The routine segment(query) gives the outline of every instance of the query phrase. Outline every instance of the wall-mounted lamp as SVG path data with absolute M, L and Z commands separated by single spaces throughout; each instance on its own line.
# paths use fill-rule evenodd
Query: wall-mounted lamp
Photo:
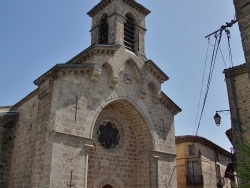
M 219 110 L 221 111 L 216 111 L 216 113 L 214 117 L 215 123 L 218 127 L 219 126 L 221 122 L 221 116 L 218 114 L 221 112 L 227 111 L 230 112 L 230 110 Z

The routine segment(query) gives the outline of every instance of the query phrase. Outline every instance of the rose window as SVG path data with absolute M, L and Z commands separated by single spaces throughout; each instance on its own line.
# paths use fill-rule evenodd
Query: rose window
M 115 124 L 109 121 L 103 121 L 99 126 L 97 132 L 98 140 L 103 147 L 107 149 L 112 149 L 116 147 L 119 143 L 120 138 L 119 131 L 115 125 Z

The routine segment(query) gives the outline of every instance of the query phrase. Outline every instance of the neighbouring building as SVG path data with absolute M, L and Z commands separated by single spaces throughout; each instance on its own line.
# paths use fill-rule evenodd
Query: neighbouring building
M 89 188 L 152 188 L 177 187 L 176 173 L 174 173 L 176 156 L 174 124 L 174 116 L 182 110 L 165 94 L 161 90 L 161 86 L 169 77 L 151 60 L 147 59 L 144 48 L 145 26 L 145 17 L 151 12 L 146 8 L 133 0 L 102 0 L 87 13 L 92 18 L 91 37 L 91 45 L 83 51 L 64 64 L 57 64 L 34 81 L 38 88 L 11 107 L 2 107 L 0 111 L 0 188 L 64 188 L 68 187 Z
M 228 97 L 231 115 L 231 129 L 227 130 L 226 133 L 233 146 L 235 150 L 237 156 L 237 151 L 241 147 L 242 143 L 246 142 L 250 142 L 250 44 L 250 4 L 249 0 L 234 0 L 236 16 L 241 34 L 242 42 L 245 58 L 246 63 L 226 69 L 224 71 L 228 94 Z
M 236 14 L 235 15 L 238 22 L 239 28 L 241 33 L 242 43 L 243 48 L 246 62 L 247 63 L 246 65 L 248 70 L 249 76 L 249 80 L 250 78 L 250 38 L 250 1 L 248 0 L 233 0 Z
M 250 142 L 250 83 L 248 75 L 248 72 L 247 63 L 237 66 L 224 70 L 225 77 L 227 87 L 229 103 L 231 115 L 231 129 L 226 132 L 228 137 L 232 143 L 233 147 L 237 150 L 241 145 L 242 143 L 246 141 Z
M 176 151 L 177 155 L 176 160 L 177 182 L 177 187 L 180 188 L 229 188 L 231 183 L 229 179 L 224 177 L 227 166 L 231 163 L 232 154 L 214 143 L 205 138 L 198 136 L 187 135 L 183 136 L 176 136 Z

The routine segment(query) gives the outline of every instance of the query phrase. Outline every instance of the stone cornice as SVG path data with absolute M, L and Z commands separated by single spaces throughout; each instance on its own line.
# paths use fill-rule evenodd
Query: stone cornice
M 88 148 L 95 147 L 95 142 L 94 144 L 95 140 L 94 139 L 85 137 L 80 135 L 70 134 L 56 130 L 54 130 L 50 133 L 53 134 L 55 136 L 60 136 L 72 138 L 77 139 L 79 139 L 83 141 L 85 147 Z
M 56 65 L 52 68 L 37 79 L 34 82 L 34 84 L 39 86 L 40 84 L 44 82 L 48 79 L 53 78 L 51 79 L 55 79 L 63 75 L 64 74 L 71 73 L 75 74 L 82 73 L 91 73 L 94 67 L 94 63 L 87 63 L 83 64 L 58 64 Z
M 3 112 L 9 111 L 9 109 L 13 106 L 0 106 L 0 113 Z
M 91 17 L 95 16 L 97 14 L 101 11 L 108 5 L 112 2 L 114 1 L 112 0 L 102 0 L 102 1 L 92 8 L 87 14 Z M 121 0 L 125 3 L 139 12 L 145 15 L 147 15 L 151 12 L 149 10 L 142 5 L 133 0 Z
M 231 153 L 222 148 L 209 140 L 205 138 L 198 136 L 188 135 L 184 135 L 186 136 L 176 136 L 175 139 L 175 143 L 178 144 L 184 143 L 187 142 L 199 143 L 210 148 L 215 150 L 215 151 L 219 152 L 224 155 L 230 157 L 231 157 Z
M 164 157 L 169 156 L 176 157 L 176 154 L 172 153 L 171 153 L 160 151 L 153 150 L 152 153 L 154 157 L 161 156 L 166 156 Z
M 152 60 L 148 60 L 145 62 L 146 68 L 151 74 L 152 75 L 156 78 L 157 78 L 157 79 L 161 84 L 168 80 L 170 78 L 155 64 Z
M 68 64 L 82 64 L 87 60 L 94 56 L 95 55 L 112 55 L 122 46 L 118 45 L 106 45 L 96 44 L 91 46 L 80 53 L 67 62 L 65 63 Z
M 237 66 L 227 69 L 226 69 L 222 72 L 224 73 L 226 78 L 230 78 L 230 77 L 239 75 L 247 73 L 248 71 L 246 63 L 238 66 Z
M 0 112 L 0 126 L 6 127 L 14 125 L 14 124 L 17 119 L 19 115 L 19 112 L 17 111 L 8 111 L 4 112 Z
M 180 112 L 182 111 L 182 109 L 176 105 L 173 101 L 162 92 L 161 93 L 161 97 L 160 101 L 164 106 L 165 107 L 174 115 L 175 115 Z
M 18 102 L 14 105 L 13 106 L 11 109 L 15 109 L 19 107 L 26 102 L 38 94 L 38 88 L 34 90 L 25 97 Z

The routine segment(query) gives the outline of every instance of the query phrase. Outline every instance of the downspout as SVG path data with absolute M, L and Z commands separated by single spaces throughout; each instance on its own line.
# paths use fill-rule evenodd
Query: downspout
M 159 187 L 159 183 L 158 170 L 158 161 L 160 157 L 155 155 L 153 155 L 153 160 L 155 160 L 155 166 L 156 164 L 155 169 L 156 172 L 155 173 L 155 187 L 158 188 Z
M 84 144 L 85 146 L 85 170 L 84 174 L 85 172 L 84 187 L 87 188 L 88 187 L 87 184 L 88 170 L 88 153 L 90 148 L 94 148 L 95 146 L 91 144 Z
M 218 183 L 218 175 L 217 166 L 217 162 L 216 151 L 214 150 L 213 149 L 214 153 L 214 157 L 215 161 L 214 159 L 215 163 L 214 161 L 215 165 L 216 179 L 216 186 Z
M 159 186 L 159 182 L 158 171 L 158 158 L 156 161 L 156 188 L 160 187 Z

